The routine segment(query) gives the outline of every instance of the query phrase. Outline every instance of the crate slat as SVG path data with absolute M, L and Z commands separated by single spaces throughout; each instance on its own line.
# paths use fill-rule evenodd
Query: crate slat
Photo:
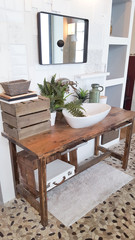
M 1 102 L 1 107 L 2 111 L 6 112 L 14 116 L 20 116 L 25 115 L 36 112 L 42 111 L 48 109 L 49 109 L 50 105 L 50 101 L 49 98 L 41 97 L 37 98 L 39 99 L 27 101 L 26 102 L 22 102 L 14 104 L 10 104 L 3 102 Z
M 19 139 L 28 138 L 26 137 L 32 136 L 36 134 L 38 134 L 42 132 L 46 132 L 46 131 L 50 130 L 50 121 L 46 121 L 48 122 L 45 122 L 37 124 L 21 129 L 17 129 L 5 123 L 3 123 L 4 131 L 10 135 L 11 137 Z
M 11 115 L 16 116 L 16 110 L 14 106 L 16 104 L 10 104 L 2 102 L 1 103 L 1 110 L 5 112 L 10 114 Z
M 17 118 L 16 117 L 5 112 L 2 112 L 2 118 L 3 122 L 4 122 L 11 125 L 11 126 L 16 127 L 17 127 Z
M 33 113 L 34 114 L 20 116 L 16 117 L 9 114 L 5 112 L 2 112 L 2 117 L 3 121 L 11 126 L 15 127 L 19 129 L 24 127 L 33 125 L 37 123 L 46 122 L 44 121 L 50 120 L 50 112 L 49 110 L 45 110 L 45 111 Z

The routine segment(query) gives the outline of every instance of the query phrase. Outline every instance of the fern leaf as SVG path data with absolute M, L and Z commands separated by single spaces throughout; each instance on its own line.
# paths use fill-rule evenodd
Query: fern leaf
M 50 95 L 50 91 L 48 87 L 48 82 L 46 82 L 46 78 L 44 78 L 44 92 L 47 96 Z
M 51 79 L 51 84 L 54 84 L 55 83 L 56 75 L 57 74 L 54 74 Z
M 44 86 L 42 84 L 38 84 L 39 90 L 40 88 L 40 93 L 42 96 L 46 96 L 45 92 L 44 91 Z
M 83 107 L 81 106 L 81 102 L 79 101 L 72 101 L 72 102 L 65 104 L 65 107 L 73 116 L 78 117 L 85 117 L 84 113 L 80 110 L 84 110 L 85 111 Z

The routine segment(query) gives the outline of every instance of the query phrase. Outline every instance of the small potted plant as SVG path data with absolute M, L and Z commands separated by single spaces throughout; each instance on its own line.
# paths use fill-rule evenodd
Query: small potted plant
M 81 88 L 75 90 L 76 95 L 74 95 L 75 97 L 83 103 L 84 102 L 88 99 L 89 99 L 89 91 L 87 90 L 85 90 Z
M 65 92 L 66 94 L 69 90 L 69 85 L 74 88 L 73 85 L 75 84 L 71 81 L 63 81 L 62 79 L 56 80 L 56 75 L 57 74 L 53 75 L 50 82 L 46 81 L 46 77 L 44 80 L 43 84 L 38 84 L 39 90 L 40 88 L 40 93 L 41 95 L 49 98 L 50 100 L 51 121 L 51 123 L 52 127 L 55 123 L 54 118 L 55 120 L 56 115 L 56 111 L 59 111 L 65 108 L 69 111 L 75 116 L 82 116 L 81 110 L 82 108 L 81 106 L 82 102 L 77 100 L 78 101 L 73 101 L 69 103 L 65 103 L 66 98 L 70 95 L 71 94 L 69 94 L 65 96 Z
M 46 81 L 46 77 L 44 80 L 43 84 L 38 84 L 38 86 L 40 90 L 40 94 L 49 98 L 50 100 L 50 108 L 52 121 L 52 125 L 56 124 L 54 120 L 56 116 L 56 111 L 60 109 L 64 106 L 64 103 L 67 97 L 66 95 L 65 97 L 65 93 L 68 92 L 68 83 L 62 83 L 62 80 L 56 81 L 56 75 L 57 74 L 53 75 L 50 82 Z

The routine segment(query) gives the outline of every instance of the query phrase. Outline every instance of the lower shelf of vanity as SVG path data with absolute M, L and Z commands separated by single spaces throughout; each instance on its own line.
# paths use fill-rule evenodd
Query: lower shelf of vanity
M 48 191 L 53 188 L 61 184 L 65 181 L 71 177 L 75 174 L 75 166 L 74 166 L 70 164 L 65 162 L 58 159 L 56 159 L 56 160 L 52 162 L 47 164 L 47 191 Z M 35 181 L 36 185 L 36 190 L 39 191 L 38 174 L 38 169 L 34 170 Z

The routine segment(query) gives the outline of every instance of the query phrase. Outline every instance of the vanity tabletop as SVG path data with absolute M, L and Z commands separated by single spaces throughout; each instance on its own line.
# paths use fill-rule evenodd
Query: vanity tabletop
M 89 127 L 78 129 L 71 128 L 68 124 L 60 122 L 59 122 L 54 126 L 47 132 L 42 133 L 20 140 L 18 140 L 9 136 L 9 135 L 3 132 L 2 135 L 3 136 L 12 142 L 40 158 L 44 157 L 48 157 L 56 153 L 65 151 L 66 150 L 74 147 L 80 144 L 96 137 L 97 136 L 101 135 L 111 130 L 116 129 L 122 126 L 126 125 L 127 122 L 132 122 L 132 121 L 135 117 L 135 112 L 122 109 L 114 107 L 112 107 L 110 112 L 105 118 L 105 119 L 98 123 L 90 127 Z

